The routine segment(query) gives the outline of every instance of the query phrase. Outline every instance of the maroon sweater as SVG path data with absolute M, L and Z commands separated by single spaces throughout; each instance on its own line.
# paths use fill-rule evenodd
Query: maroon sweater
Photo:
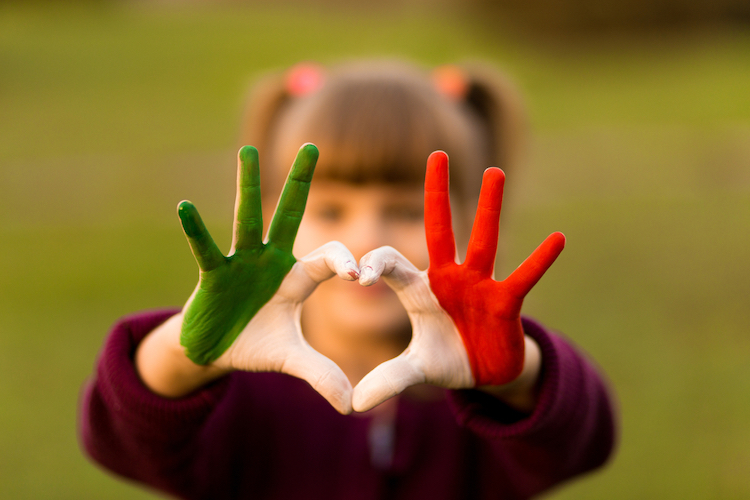
M 185 398 L 171 401 L 151 393 L 140 381 L 133 365 L 134 350 L 145 335 L 173 314 L 175 310 L 143 313 L 124 319 L 114 327 L 103 348 L 94 377 L 84 388 L 80 417 L 80 434 L 84 448 L 95 461 L 119 474 L 181 498 L 342 499 L 524 499 L 603 464 L 612 452 L 616 435 L 613 411 L 605 385 L 593 366 L 568 343 L 531 320 L 524 319 L 524 329 L 541 347 L 544 365 L 538 406 L 530 416 L 521 415 L 492 397 L 478 391 L 411 391 L 399 396 L 395 424 L 383 427 L 369 414 L 340 415 L 304 381 L 282 374 L 236 372 Z

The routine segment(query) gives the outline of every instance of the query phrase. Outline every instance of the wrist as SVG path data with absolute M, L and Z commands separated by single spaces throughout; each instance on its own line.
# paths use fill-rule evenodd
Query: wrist
M 186 356 L 184 349 L 180 344 L 180 336 L 183 317 L 183 313 L 178 313 L 163 323 L 146 336 L 136 350 L 135 359 L 135 367 L 143 383 L 153 392 L 161 396 L 171 398 L 177 398 L 185 396 L 214 380 L 230 372 L 230 370 L 218 368 L 212 365 L 197 365 Z
M 541 350 L 537 342 L 525 334 L 524 339 L 524 364 L 521 374 L 511 382 L 503 385 L 495 386 L 488 385 L 476 387 L 476 389 L 496 397 L 515 409 L 525 413 L 531 413 L 536 405 L 542 362 Z

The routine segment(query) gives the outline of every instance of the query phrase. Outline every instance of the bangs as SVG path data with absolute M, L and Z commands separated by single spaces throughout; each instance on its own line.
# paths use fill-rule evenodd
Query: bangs
M 366 88 L 354 87 L 338 94 L 335 102 L 324 108 L 325 112 L 318 115 L 310 135 L 321 150 L 317 173 L 322 178 L 358 184 L 369 183 L 388 183 L 421 184 L 424 179 L 425 163 L 429 154 L 436 149 L 446 148 L 445 135 L 439 128 L 436 113 L 424 101 L 424 97 L 406 89 L 384 85 L 378 85 L 374 82 Z
M 277 125 L 277 143 L 272 147 L 274 151 L 294 152 L 304 142 L 311 142 L 318 146 L 320 154 L 314 178 L 341 181 L 354 184 L 367 184 L 371 183 L 423 185 L 427 157 L 435 150 L 444 150 L 450 156 L 452 173 L 463 171 L 463 175 L 452 175 L 451 189 L 464 196 L 466 171 L 477 171 L 481 177 L 482 140 L 478 140 L 479 133 L 456 104 L 439 95 L 425 79 L 403 71 L 385 71 L 379 68 L 372 72 L 355 72 L 350 75 L 340 75 L 313 95 L 292 102 Z M 294 159 L 282 154 L 275 159 Z

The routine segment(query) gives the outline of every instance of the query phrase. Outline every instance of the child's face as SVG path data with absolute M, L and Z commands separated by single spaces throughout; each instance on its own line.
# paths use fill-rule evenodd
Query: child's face
M 294 254 L 301 257 L 329 241 L 340 241 L 351 251 L 357 261 L 368 252 L 383 245 L 390 245 L 399 251 L 419 269 L 425 269 L 429 263 L 425 239 L 423 213 L 423 189 L 421 185 L 368 184 L 356 185 L 338 181 L 315 180 L 312 185 L 304 215 L 295 243 Z M 402 334 L 408 323 L 408 318 L 397 297 L 382 281 L 370 287 L 363 287 L 358 284 L 334 278 L 323 283 L 305 303 L 305 308 L 315 308 L 314 316 L 328 323 L 327 328 L 362 335 Z

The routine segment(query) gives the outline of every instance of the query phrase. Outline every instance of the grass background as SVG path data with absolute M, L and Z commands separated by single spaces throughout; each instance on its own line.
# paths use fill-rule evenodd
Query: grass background
M 495 30 L 455 12 L 390 8 L 364 12 L 342 8 L 282 7 L 146 8 L 145 4 L 13 6 L 0 4 L 0 301 L 0 498 L 156 498 L 153 494 L 109 476 L 87 461 L 78 447 L 75 430 L 78 389 L 89 374 L 107 329 L 117 317 L 136 310 L 184 303 L 196 280 L 195 266 L 174 214 L 177 201 L 187 197 L 197 204 L 222 249 L 228 247 L 233 198 L 236 138 L 243 95 L 254 74 L 309 58 L 324 62 L 363 56 L 399 56 L 430 65 L 479 57 L 499 64 L 511 74 L 527 96 L 534 135 L 527 169 L 509 180 L 506 272 L 520 262 L 550 231 L 563 230 L 569 247 L 527 300 L 526 312 L 565 332 L 601 364 L 612 383 L 621 407 L 622 436 L 617 455 L 605 469 L 552 492 L 551 499 L 651 498 L 728 499 L 750 497 L 750 230 L 750 32 L 729 30 L 554 42 L 511 31 L 500 19 Z

